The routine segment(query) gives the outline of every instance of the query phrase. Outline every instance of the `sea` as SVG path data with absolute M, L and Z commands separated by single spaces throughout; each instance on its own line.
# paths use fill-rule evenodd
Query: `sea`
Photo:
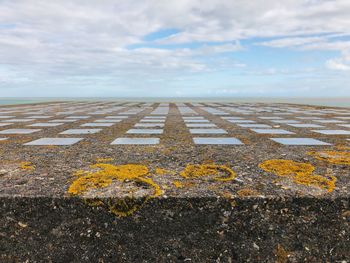
M 218 97 L 118 97 L 120 98 L 114 97 L 81 97 L 77 98 L 67 97 L 53 97 L 45 98 L 41 97 L 39 98 L 0 98 L 0 105 L 15 105 L 33 103 L 58 102 L 61 101 L 104 101 L 149 102 L 216 102 L 220 103 L 221 102 L 225 103 L 229 102 L 234 103 L 245 103 L 243 102 L 252 103 L 258 102 L 265 103 L 284 103 L 308 105 L 328 106 L 337 107 L 345 107 L 350 108 L 350 97 L 334 98 L 310 98 L 294 97 L 286 98 L 288 97 L 280 98 L 256 97 L 224 97 L 226 98 Z

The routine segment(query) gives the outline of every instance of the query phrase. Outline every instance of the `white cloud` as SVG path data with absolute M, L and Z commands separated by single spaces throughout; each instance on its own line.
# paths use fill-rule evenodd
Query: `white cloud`
M 305 50 L 346 50 L 350 48 L 350 41 L 340 40 L 330 42 L 328 37 L 314 36 L 322 33 L 329 36 L 340 35 L 350 35 L 350 1 L 346 0 L 319 1 L 315 0 L 287 0 L 283 1 L 271 0 L 258 1 L 194 0 L 161 1 L 157 0 L 133 1 L 103 0 L 99 1 L 89 0 L 64 0 L 56 1 L 34 0 L 6 0 L 0 2 L 0 67 L 15 68 L 16 74 L 1 78 L 6 80 L 6 85 L 16 81 L 14 76 L 25 76 L 26 83 L 44 83 L 48 86 L 59 83 L 77 85 L 81 83 L 103 83 L 107 86 L 118 86 L 127 85 L 147 88 L 146 78 L 153 79 L 162 75 L 166 81 L 180 76 L 226 69 L 245 68 L 247 65 L 231 57 L 223 57 L 225 53 L 246 50 L 240 44 L 246 39 L 264 37 L 281 38 L 270 41 L 265 41 L 260 44 L 275 47 L 288 47 L 292 46 Z M 137 44 L 146 46 L 143 37 L 150 33 L 167 28 L 176 28 L 180 32 L 145 47 L 130 49 L 130 45 Z M 328 61 L 326 65 L 330 68 L 346 68 L 348 61 L 342 58 Z M 180 48 L 166 49 L 161 47 L 165 44 L 170 45 L 183 44 Z M 196 42 L 199 46 L 195 48 L 185 47 Z M 4 87 L 0 82 L 0 89 Z
M 328 69 L 343 71 L 349 71 L 350 73 L 350 52 L 344 52 L 342 56 L 342 57 L 337 58 L 328 60 L 326 63 L 326 67 L 330 68 Z

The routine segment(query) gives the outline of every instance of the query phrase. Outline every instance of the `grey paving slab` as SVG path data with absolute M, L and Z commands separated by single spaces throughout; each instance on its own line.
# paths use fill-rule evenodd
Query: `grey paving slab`
M 339 120 L 330 120 L 324 119 L 326 120 L 314 120 L 315 122 L 324 123 L 347 123 L 345 121 Z
M 253 131 L 260 134 L 294 134 L 294 132 L 292 132 L 282 129 L 250 129 Z
M 31 122 L 36 120 L 34 119 L 30 119 L 20 118 L 22 119 L 19 118 L 17 119 L 6 119 L 6 122 Z
M 87 119 L 91 117 L 92 116 L 87 116 L 83 115 L 85 116 L 78 115 L 74 115 L 72 116 L 68 116 L 65 118 L 70 119 Z
M 186 123 L 186 126 L 190 128 L 196 128 L 205 127 L 209 128 L 214 127 L 218 127 L 215 124 L 211 123 Z
M 131 129 L 126 132 L 128 134 L 161 134 L 163 133 L 163 129 Z
M 229 121 L 231 123 L 255 123 L 255 121 L 251 120 L 233 120 L 229 119 L 231 120 L 226 120 Z
M 245 118 L 242 117 L 228 116 L 224 116 L 226 117 L 220 117 L 223 119 L 228 120 L 232 119 L 233 120 L 240 120 Z
M 144 116 L 144 119 L 165 119 L 168 117 L 164 116 Z
M 164 123 L 137 123 L 133 126 L 138 127 L 143 127 L 147 128 L 148 127 L 164 127 Z
M 94 134 L 99 132 L 103 129 L 69 129 L 67 130 L 60 133 L 61 134 Z
M 140 122 L 151 122 L 160 123 L 164 123 L 165 122 L 165 118 L 164 120 L 160 119 L 141 119 Z
M 32 124 L 26 126 L 33 127 L 53 127 L 62 125 L 65 123 L 35 123 L 33 124 Z
M 253 124 L 247 123 L 249 124 L 236 124 L 239 126 L 245 128 L 273 128 L 269 125 L 265 124 L 251 123 Z
M 79 126 L 84 127 L 110 127 L 114 125 L 114 123 L 108 123 L 110 122 L 104 123 L 94 122 L 96 123 L 86 123 Z
M 340 117 L 334 117 L 337 119 L 350 120 L 350 116 L 342 116 Z M 1 118 L 1 117 L 0 116 L 0 118 Z
M 311 120 L 322 119 L 324 118 L 312 116 L 306 116 L 308 117 L 304 116 L 300 116 L 302 117 L 295 117 L 298 119 L 307 120 Z
M 96 123 L 118 123 L 122 121 L 121 119 L 99 119 L 97 120 L 93 121 Z
M 324 126 L 316 124 L 310 124 L 300 123 L 298 124 L 287 124 L 290 126 L 298 128 L 320 128 L 324 127 Z
M 185 120 L 193 120 L 200 119 L 204 119 L 204 117 L 200 116 L 183 116 L 181 117 Z
M 0 123 L 0 127 L 8 126 L 14 124 L 12 123 Z
M 258 118 L 261 118 L 259 119 L 273 120 L 282 120 L 283 118 L 282 117 L 272 116 L 263 116 Z
M 193 120 L 189 119 L 185 119 L 184 122 L 187 123 L 208 123 L 211 121 L 204 119 L 191 119 Z
M 107 116 L 104 118 L 109 119 L 126 119 L 130 117 L 128 116 L 122 116 L 119 115 L 115 116 Z
M 350 135 L 350 131 L 346 130 L 311 130 L 314 132 L 327 135 Z
M 270 120 L 275 123 L 288 124 L 296 124 L 301 122 L 296 120 L 284 119 L 286 120 Z
M 55 116 L 49 116 L 39 115 L 35 115 L 33 116 L 29 116 L 25 118 L 38 119 L 46 119 L 54 117 Z
M 0 134 L 29 134 L 34 133 L 42 130 L 40 129 L 6 129 L 8 130 L 4 130 L 0 131 Z
M 159 144 L 160 140 L 159 138 L 118 138 L 111 143 L 113 145 L 146 145 Z
M 68 145 L 72 145 L 84 139 L 82 138 L 42 138 L 35 140 L 24 144 L 24 145 L 41 146 L 50 145 L 61 146 Z
M 332 144 L 328 143 L 315 139 L 311 138 L 269 138 L 272 140 L 281 144 L 286 145 L 302 145 L 307 146 L 326 145 L 330 145 Z
M 73 119 L 57 119 L 53 120 L 49 120 L 48 122 L 57 123 L 70 123 L 78 121 L 79 120 Z
M 227 131 L 226 131 L 222 129 L 217 129 L 211 128 L 213 129 L 200 128 L 202 129 L 191 129 L 189 130 L 191 134 L 227 134 Z
M 194 137 L 193 140 L 195 144 L 214 145 L 243 145 L 243 144 L 239 139 L 232 137 Z

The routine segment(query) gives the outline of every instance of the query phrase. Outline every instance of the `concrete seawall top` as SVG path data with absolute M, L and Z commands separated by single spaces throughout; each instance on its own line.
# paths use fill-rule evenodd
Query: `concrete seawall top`
M 66 102 L 5 106 L 0 107 L 0 196 L 34 196 L 100 198 L 109 197 L 185 197 L 238 196 L 242 197 L 299 196 L 335 197 L 349 194 L 350 148 L 350 109 L 281 104 L 221 103 L 182 103 L 90 102 Z

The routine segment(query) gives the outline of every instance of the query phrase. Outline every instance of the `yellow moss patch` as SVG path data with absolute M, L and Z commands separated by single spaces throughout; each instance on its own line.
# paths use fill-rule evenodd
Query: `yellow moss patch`
M 280 244 L 278 244 L 275 252 L 276 258 L 276 263 L 286 263 L 288 262 L 289 254 Z
M 257 196 L 261 194 L 257 191 L 253 189 L 248 188 L 244 188 L 237 191 L 238 196 L 243 197 L 253 196 Z
M 342 151 L 320 151 L 318 152 L 314 151 L 312 152 L 308 152 L 308 154 L 319 160 L 325 161 L 333 164 L 348 165 L 350 165 L 350 152 Z
M 101 163 L 110 162 L 114 160 L 113 158 L 97 158 L 96 161 L 97 163 Z
M 336 179 L 333 175 L 329 178 L 322 176 L 313 174 L 315 167 L 308 163 L 296 162 L 292 160 L 272 159 L 273 160 L 268 160 L 260 164 L 259 163 L 259 167 L 265 171 L 273 173 L 279 176 L 291 178 L 295 183 L 303 185 L 310 186 L 318 187 L 322 189 L 326 189 L 328 192 L 332 192 L 335 187 Z
M 123 182 L 127 180 L 130 180 L 146 184 L 153 189 L 153 194 L 146 197 L 144 201 L 140 204 L 134 205 L 130 205 L 131 201 L 128 202 L 129 206 L 123 203 L 125 200 L 110 202 L 108 204 L 110 211 L 118 216 L 124 216 L 129 215 L 140 208 L 147 200 L 161 195 L 162 191 L 159 185 L 155 183 L 152 179 L 145 177 L 150 173 L 147 167 L 143 165 L 133 164 L 119 165 L 115 165 L 103 163 L 97 163 L 89 167 L 98 171 L 86 171 L 80 170 L 73 174 L 79 177 L 73 181 L 68 190 L 68 193 L 75 195 L 81 195 L 92 189 L 99 189 L 104 188 L 112 184 L 114 180 Z M 95 199 L 94 204 L 101 204 L 102 201 L 96 200 Z M 118 208 L 122 208 L 119 212 Z
M 194 178 L 213 176 L 214 176 L 214 180 L 221 181 L 227 181 L 235 179 L 236 175 L 236 174 L 233 170 L 226 166 L 213 164 L 200 164 L 196 165 L 190 164 L 186 166 L 186 168 L 179 174 L 183 177 L 187 179 Z
M 23 170 L 34 170 L 35 168 L 35 166 L 30 162 L 21 162 L 20 164 L 20 168 Z
M 178 181 L 173 181 L 174 186 L 177 188 L 183 188 L 184 186 L 182 182 Z
M 75 195 L 82 194 L 86 192 L 91 189 L 98 188 L 103 188 L 111 184 L 112 184 L 113 180 L 117 180 L 122 181 L 136 179 L 142 181 L 142 177 L 148 174 L 148 169 L 146 166 L 133 164 L 121 165 L 116 166 L 111 164 L 98 163 L 90 166 L 93 169 L 100 169 L 95 172 L 88 172 L 78 171 L 78 173 L 83 175 L 74 181 L 70 186 L 68 192 Z M 74 174 L 77 175 L 77 173 Z
M 171 174 L 175 174 L 174 172 L 166 169 L 160 168 L 156 168 L 155 171 L 156 174 L 159 175 Z

